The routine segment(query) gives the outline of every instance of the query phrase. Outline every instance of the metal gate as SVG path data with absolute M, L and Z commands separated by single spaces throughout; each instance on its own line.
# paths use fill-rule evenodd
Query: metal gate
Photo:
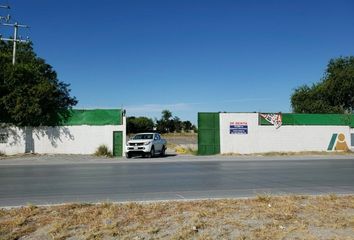
M 198 113 L 198 154 L 201 155 L 211 155 L 220 153 L 220 126 L 219 113 Z
M 122 131 L 114 131 L 113 134 L 113 154 L 115 157 L 119 157 L 123 155 L 123 135 Z

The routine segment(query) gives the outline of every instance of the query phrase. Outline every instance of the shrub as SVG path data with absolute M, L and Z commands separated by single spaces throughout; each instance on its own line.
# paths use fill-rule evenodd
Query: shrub
M 6 154 L 4 152 L 0 151 L 0 157 L 6 156 Z
M 112 152 L 110 151 L 106 145 L 100 145 L 97 149 L 94 155 L 96 156 L 100 156 L 111 157 L 113 156 Z

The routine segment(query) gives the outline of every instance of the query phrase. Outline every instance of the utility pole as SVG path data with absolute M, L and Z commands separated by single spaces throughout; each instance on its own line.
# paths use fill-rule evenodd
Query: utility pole
M 5 23 L 1 24 L 5 26 L 10 26 L 14 27 L 14 32 L 13 39 L 7 38 L 0 38 L 1 40 L 8 41 L 13 41 L 13 53 L 12 64 L 15 65 L 16 59 L 16 48 L 17 42 L 22 43 L 27 43 L 28 41 L 26 40 L 18 39 L 18 29 L 19 27 L 28 28 L 28 26 L 26 25 L 21 25 L 16 22 L 13 24 Z
M 0 23 L 1 21 L 1 20 L 5 20 L 6 23 L 1 23 L 1 25 L 6 26 L 14 27 L 14 30 L 13 39 L 7 38 L 2 38 L 2 36 L 0 33 L 0 40 L 7 41 L 12 41 L 13 43 L 13 53 L 12 64 L 15 65 L 16 61 L 16 48 L 17 42 L 22 43 L 27 43 L 28 41 L 26 40 L 18 39 L 18 30 L 20 27 L 24 28 L 28 28 L 28 26 L 19 24 L 16 22 L 13 24 L 8 23 L 10 20 L 10 16 L 9 14 L 6 16 L 0 16 Z M 10 9 L 11 8 L 7 5 L 0 5 L 0 8 Z

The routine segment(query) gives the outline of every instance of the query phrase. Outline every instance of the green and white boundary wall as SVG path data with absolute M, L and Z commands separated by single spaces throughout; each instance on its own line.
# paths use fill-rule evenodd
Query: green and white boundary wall
M 0 151 L 8 155 L 18 154 L 22 153 L 31 152 L 42 154 L 93 154 L 100 145 L 106 145 L 112 151 L 114 156 L 120 156 L 124 155 L 124 147 L 126 139 L 126 118 L 123 110 L 119 109 L 95 109 L 91 110 L 72 110 L 71 116 L 62 126 L 48 127 L 35 127 L 37 128 L 27 127 L 22 128 L 14 127 L 4 128 L 0 129 Z
M 354 151 L 354 114 L 312 114 L 270 113 L 198 113 L 198 152 L 200 155 L 225 154 L 247 154 L 273 152 L 292 152 L 315 151 L 341 151 L 350 150 Z

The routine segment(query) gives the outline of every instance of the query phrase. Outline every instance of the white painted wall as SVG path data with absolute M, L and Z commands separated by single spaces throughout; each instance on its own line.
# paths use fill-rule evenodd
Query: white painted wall
M 347 126 L 282 126 L 277 129 L 273 126 L 262 126 L 258 125 L 258 113 L 220 113 L 220 150 L 222 154 L 229 153 L 237 153 L 244 154 L 268 152 L 288 152 L 311 151 L 326 151 L 331 139 L 333 133 L 342 133 L 345 135 L 347 144 L 350 149 L 351 142 L 350 133 L 351 129 Z M 247 122 L 248 128 L 248 134 L 230 134 L 229 130 L 230 126 L 230 122 Z
M 127 118 L 123 117 L 123 125 L 88 126 L 90 125 L 74 126 L 51 127 L 33 128 L 13 128 L 3 129 L 2 132 L 6 131 L 9 137 L 7 143 L 0 143 L 0 151 L 8 155 L 34 151 L 36 153 L 45 154 L 43 153 L 52 154 L 93 154 L 96 150 L 98 146 L 104 144 L 111 150 L 113 149 L 113 131 L 123 131 L 123 150 L 126 139 L 126 131 L 125 127 L 126 119 Z

